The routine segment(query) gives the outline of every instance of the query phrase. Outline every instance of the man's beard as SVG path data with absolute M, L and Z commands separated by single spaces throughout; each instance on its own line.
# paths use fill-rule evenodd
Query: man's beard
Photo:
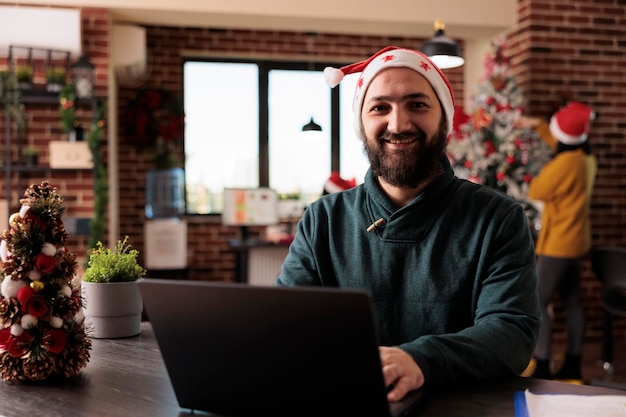
M 373 174 L 393 186 L 414 188 L 426 181 L 435 177 L 443 171 L 442 164 L 442 159 L 445 155 L 447 140 L 444 121 L 440 126 L 436 135 L 428 140 L 423 132 L 391 134 L 387 131 L 383 132 L 375 141 L 367 140 L 364 144 L 364 151 L 369 159 Z M 403 150 L 387 151 L 383 143 L 385 139 L 399 139 L 415 137 L 419 145 L 409 149 Z

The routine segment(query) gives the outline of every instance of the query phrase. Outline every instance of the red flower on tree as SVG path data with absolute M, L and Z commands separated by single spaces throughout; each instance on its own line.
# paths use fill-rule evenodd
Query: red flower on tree
M 48 305 L 45 300 L 42 296 L 38 295 L 28 286 L 24 286 L 19 289 L 17 295 L 17 300 L 21 303 L 23 312 L 29 314 L 38 318 L 42 317 L 48 313 L 49 309 Z
M 10 328 L 3 328 L 1 329 L 0 330 L 0 351 L 5 351 L 7 350 L 12 338 L 11 331 L 10 333 Z
M 31 348 L 31 346 L 33 339 L 26 331 L 21 334 L 13 338 L 11 345 L 8 350 L 10 355 L 16 357 L 20 357 L 27 353 Z
M 40 233 L 44 233 L 47 229 L 47 227 L 44 221 L 38 216 L 30 212 L 27 212 L 24 219 L 25 222 L 30 223 L 31 228 L 33 228 L 39 232 Z
M 46 331 L 43 337 L 43 345 L 48 351 L 52 353 L 57 354 L 63 351 L 67 343 L 67 336 L 65 332 L 59 329 L 50 329 Z
M 42 253 L 36 255 L 34 260 L 36 269 L 43 274 L 49 274 L 53 272 L 56 266 L 56 259 L 52 256 L 46 255 Z

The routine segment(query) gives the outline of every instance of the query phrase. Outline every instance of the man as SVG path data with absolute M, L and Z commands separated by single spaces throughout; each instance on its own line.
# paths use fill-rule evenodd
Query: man
M 522 207 L 500 192 L 456 178 L 445 153 L 447 135 L 451 132 L 454 109 L 453 91 L 444 74 L 422 53 L 388 46 L 364 62 L 325 71 L 330 85 L 337 85 L 345 74 L 361 72 L 354 99 L 355 131 L 363 143 L 371 165 L 363 184 L 349 190 L 324 196 L 309 206 L 298 224 L 297 232 L 275 284 L 284 286 L 307 285 L 366 288 L 372 292 L 381 345 L 380 353 L 389 401 L 399 401 L 409 391 L 426 386 L 520 374 L 528 364 L 536 341 L 539 323 L 533 243 Z

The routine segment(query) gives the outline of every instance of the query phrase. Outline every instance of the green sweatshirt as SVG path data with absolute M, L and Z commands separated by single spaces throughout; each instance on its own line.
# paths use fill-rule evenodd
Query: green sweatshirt
M 538 334 L 540 314 L 536 292 L 535 256 L 530 231 L 521 206 L 503 193 L 455 177 L 447 161 L 446 172 L 408 205 L 397 210 L 369 171 L 363 184 L 346 191 L 327 195 L 312 203 L 304 212 L 276 283 L 283 286 L 326 286 L 368 289 L 372 292 L 380 345 L 398 346 L 410 354 L 422 369 L 427 387 L 478 379 L 485 379 L 521 373 L 529 363 Z M 385 222 L 368 233 L 367 228 L 381 217 Z

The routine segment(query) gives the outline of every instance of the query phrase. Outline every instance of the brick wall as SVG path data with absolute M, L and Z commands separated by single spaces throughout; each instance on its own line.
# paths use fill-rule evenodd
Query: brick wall
M 557 0 L 519 0 L 518 24 L 509 37 L 512 56 L 511 64 L 528 104 L 527 109 L 529 114 L 547 119 L 563 100 L 577 100 L 589 104 L 600 116 L 592 123 L 589 140 L 598 159 L 598 174 L 591 205 L 592 237 L 593 245 L 611 245 L 626 246 L 626 177 L 623 173 L 626 162 L 626 78 L 623 73 L 626 63 L 626 7 L 623 0 L 577 0 L 564 2 Z M 591 272 L 588 259 L 584 263 L 584 277 L 581 294 L 585 308 L 588 337 L 597 337 L 601 331 L 600 285 Z M 563 337 L 563 314 L 559 302 L 555 299 L 555 311 L 558 336 Z M 626 319 L 615 323 L 621 335 L 626 335 Z

